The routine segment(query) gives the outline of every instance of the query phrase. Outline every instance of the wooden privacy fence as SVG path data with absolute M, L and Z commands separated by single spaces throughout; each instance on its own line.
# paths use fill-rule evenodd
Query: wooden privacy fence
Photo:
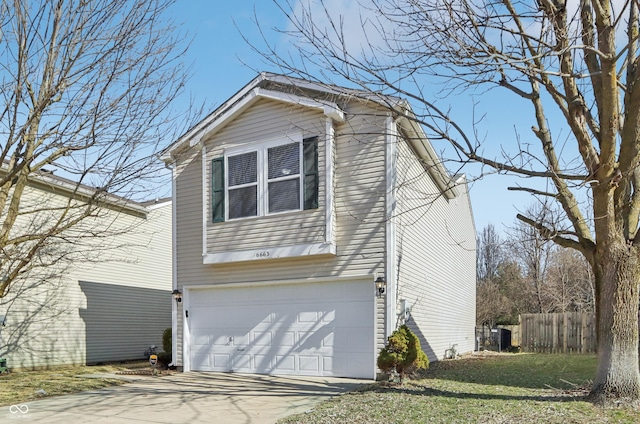
M 588 353 L 597 352 L 595 316 L 591 313 L 581 313 L 573 312 L 571 313 L 527 314 L 520 315 L 521 335 L 521 350 L 525 352 L 552 353 Z

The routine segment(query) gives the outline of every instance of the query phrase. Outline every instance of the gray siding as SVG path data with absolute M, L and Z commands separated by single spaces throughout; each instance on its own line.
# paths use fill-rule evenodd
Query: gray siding
M 420 337 L 423 349 L 431 360 L 442 359 L 446 350 L 455 344 L 459 352 L 470 352 L 474 347 L 475 303 L 475 232 L 466 185 L 457 187 L 460 193 L 456 198 L 448 200 L 440 192 L 406 143 L 400 142 L 398 146 L 397 171 L 397 213 L 394 219 L 397 226 L 397 256 L 398 281 L 397 304 L 399 313 L 401 299 L 406 299 L 412 311 L 408 324 Z
M 373 296 L 373 273 L 384 272 L 385 229 L 385 160 L 384 129 L 386 114 L 354 102 L 344 106 L 347 118 L 346 122 L 335 125 L 334 186 L 336 256 L 310 257 L 252 261 L 234 264 L 202 265 L 202 161 L 199 153 L 191 151 L 180 158 L 176 168 L 176 214 L 177 277 L 179 287 L 228 283 L 295 280 L 360 275 L 371 275 Z M 281 107 L 278 103 L 261 101 L 247 111 L 264 117 L 261 121 L 273 133 L 284 133 L 300 123 L 299 108 Z M 290 234 L 289 224 L 277 219 L 269 240 L 255 229 L 264 229 L 263 222 L 273 222 L 267 217 L 243 221 L 242 236 L 220 241 L 226 247 L 233 241 L 258 248 L 280 237 L 279 231 Z M 299 225 L 293 229 L 296 240 L 315 239 L 321 234 L 315 225 L 306 225 L 314 219 L 313 212 L 306 211 L 291 215 Z M 325 118 L 319 114 L 309 114 L 310 131 L 305 129 L 305 136 L 324 134 Z M 221 152 L 216 150 L 217 135 L 207 141 L 207 154 L 212 158 Z M 182 323 L 184 312 L 180 304 L 178 324 L 178 340 L 182 340 Z M 222 135 L 228 135 L 240 130 L 232 124 L 225 128 Z M 211 248 L 215 248 L 218 238 L 215 232 L 210 232 Z M 244 124 L 257 134 L 262 133 L 260 125 Z M 178 345 L 178 364 L 182 364 L 182 345 Z M 383 327 L 378 332 L 378 346 L 383 343 Z M 321 156 L 321 182 L 324 178 L 323 160 Z M 207 225 L 209 231 L 215 231 L 216 225 Z M 318 210 L 324 222 L 324 208 Z M 243 122 L 241 117 L 233 122 Z M 280 126 L 271 128 L 274 122 Z
M 93 364 L 100 362 L 143 358 L 144 351 L 151 345 L 156 345 L 162 351 L 162 334 L 165 329 L 171 327 L 171 319 L 170 314 L 172 298 L 167 290 L 153 289 L 121 285 L 80 281 L 80 287 L 86 299 L 86 307 L 79 310 L 85 326 L 86 363 Z

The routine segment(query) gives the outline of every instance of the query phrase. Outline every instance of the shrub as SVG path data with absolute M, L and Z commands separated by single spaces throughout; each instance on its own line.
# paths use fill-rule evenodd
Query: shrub
M 426 369 L 429 365 L 429 361 L 425 353 L 422 351 L 419 339 L 406 325 L 402 325 L 389 336 L 387 344 L 380 352 L 377 361 L 377 365 L 381 371 L 390 376 L 394 372 L 398 374 L 401 382 L 409 375 L 420 369 Z
M 172 353 L 172 328 L 166 328 L 163 333 L 162 340 L 162 344 L 164 352 Z

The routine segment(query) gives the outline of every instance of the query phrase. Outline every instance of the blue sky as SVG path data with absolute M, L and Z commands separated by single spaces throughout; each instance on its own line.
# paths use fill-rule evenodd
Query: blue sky
M 226 100 L 257 75 L 257 70 L 278 71 L 267 66 L 262 58 L 245 43 L 240 32 L 252 39 L 261 36 L 254 21 L 254 8 L 267 38 L 284 49 L 289 44 L 271 28 L 286 28 L 287 19 L 271 0 L 240 0 L 230 1 L 178 0 L 171 10 L 172 18 L 189 32 L 193 40 L 185 61 L 192 64 L 193 75 L 187 87 L 187 95 L 194 99 L 195 103 L 205 103 L 208 113 Z M 472 184 L 471 193 L 476 228 L 479 232 L 489 223 L 493 223 L 498 229 L 503 231 L 514 223 L 516 213 L 524 210 L 535 201 L 525 193 L 507 192 L 507 186 L 514 184 L 514 179 L 493 175 Z M 515 121 L 522 128 L 530 128 L 531 123 L 522 118 L 532 115 L 526 104 L 504 108 L 498 113 L 492 113 L 501 99 L 485 95 L 480 98 L 480 107 L 487 115 L 484 125 L 487 130 L 488 149 L 499 149 L 499 140 L 513 138 Z M 472 118 L 469 112 L 472 99 L 467 95 L 451 101 L 468 112 L 459 115 L 464 126 L 470 125 Z M 352 12 L 356 2 L 352 0 L 326 0 L 337 13 L 343 8 Z M 477 167 L 463 172 L 471 173 L 478 172 Z M 525 137 L 531 137 L 531 131 L 524 130 Z M 445 147 L 434 145 L 437 151 Z

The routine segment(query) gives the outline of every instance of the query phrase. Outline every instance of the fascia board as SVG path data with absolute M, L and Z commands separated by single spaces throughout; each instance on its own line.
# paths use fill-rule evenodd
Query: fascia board
M 230 98 L 201 121 L 189 130 L 177 140 L 173 143 L 161 154 L 160 159 L 167 163 L 173 161 L 173 153 L 178 150 L 188 141 L 192 139 L 197 135 L 204 132 L 206 133 L 206 128 L 212 123 L 218 120 L 219 116 L 232 106 L 243 98 L 259 84 L 266 79 L 266 73 L 261 73 Z
M 166 162 L 173 160 L 172 153 L 188 142 L 190 147 L 197 145 L 205 135 L 209 136 L 216 133 L 219 130 L 227 123 L 246 109 L 259 99 L 263 98 L 320 110 L 325 115 L 337 122 L 343 122 L 345 118 L 344 113 L 335 103 L 329 102 L 322 102 L 306 97 L 288 93 L 260 88 L 251 86 L 249 90 L 243 90 L 225 104 L 233 104 L 228 108 L 224 109 L 222 107 L 218 109 L 220 112 L 211 115 L 178 140 L 178 141 L 161 155 L 161 159 Z
M 401 117 L 399 121 L 403 129 L 409 136 L 409 142 L 419 156 L 424 162 L 427 170 L 442 193 L 449 199 L 455 198 L 459 193 L 453 180 L 449 175 L 448 171 L 443 166 L 441 161 L 431 145 L 419 124 L 413 119 L 411 119 L 412 111 L 405 106 L 401 112 Z
M 49 175 L 35 172 L 28 176 L 29 185 L 34 188 L 64 195 L 72 198 L 83 199 L 89 199 L 95 194 L 96 190 L 90 187 L 62 177 Z M 141 204 L 132 200 L 116 195 L 105 192 L 100 201 L 111 207 L 121 208 L 135 214 L 141 214 L 145 216 L 148 212 L 148 208 Z M 8 171 L 2 166 L 0 173 L 4 174 Z

